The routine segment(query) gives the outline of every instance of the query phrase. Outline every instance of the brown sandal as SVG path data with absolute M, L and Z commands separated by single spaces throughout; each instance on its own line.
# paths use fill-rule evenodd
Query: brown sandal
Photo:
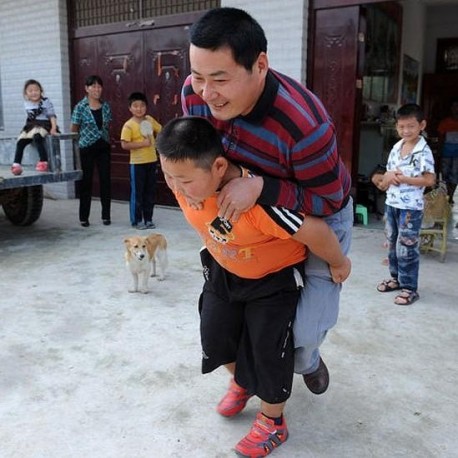
M 416 301 L 420 298 L 419 294 L 415 291 L 413 291 L 406 289 L 402 289 L 401 293 L 396 296 L 394 302 L 397 305 L 405 306 L 413 304 Z
M 402 289 L 401 288 L 399 282 L 395 279 L 392 278 L 387 280 L 383 280 L 377 287 L 377 291 L 382 292 L 382 293 L 394 291 Z

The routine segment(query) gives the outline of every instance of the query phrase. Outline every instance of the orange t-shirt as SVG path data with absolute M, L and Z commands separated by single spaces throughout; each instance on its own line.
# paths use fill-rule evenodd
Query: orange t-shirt
M 216 261 L 226 270 L 243 278 L 258 279 L 306 259 L 306 246 L 290 237 L 299 229 L 303 221 L 303 217 L 299 214 L 280 207 L 272 207 L 257 205 L 242 215 L 236 223 L 232 223 L 217 216 L 218 210 L 216 202 L 216 196 L 206 199 L 201 210 L 196 210 L 188 206 L 185 198 L 177 192 L 176 196 L 187 220 L 200 235 L 205 245 Z

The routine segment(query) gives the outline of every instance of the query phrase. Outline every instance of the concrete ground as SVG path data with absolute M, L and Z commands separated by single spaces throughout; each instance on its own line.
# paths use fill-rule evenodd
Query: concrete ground
M 252 398 L 244 412 L 232 419 L 221 418 L 213 409 L 228 385 L 224 369 L 205 376 L 200 374 L 200 353 L 196 302 L 202 283 L 198 257 L 199 241 L 177 209 L 157 208 L 155 215 L 157 231 L 166 235 L 169 243 L 169 272 L 165 282 L 150 281 L 151 294 L 129 294 L 127 290 L 130 279 L 123 260 L 123 238 L 135 232 L 128 226 L 128 209 L 126 203 L 113 203 L 113 225 L 101 226 L 99 201 L 94 202 L 90 228 L 80 228 L 77 219 L 78 201 L 46 201 L 41 219 L 31 227 L 13 227 L 0 210 L 0 395 L 0 458 L 127 458 L 174 457 L 219 458 L 235 456 L 231 448 L 247 433 L 258 408 L 258 401 Z M 458 457 L 458 353 L 458 292 L 454 290 L 458 277 L 458 243 L 450 242 L 446 263 L 440 263 L 435 255 L 421 256 L 420 301 L 407 308 L 393 305 L 394 293 L 382 294 L 375 292 L 376 283 L 387 276 L 387 268 L 380 263 L 385 255 L 382 230 L 355 226 L 352 251 L 353 271 L 342 292 L 340 320 L 321 348 L 332 377 L 328 393 L 316 397 L 306 389 L 300 376 L 295 377 L 293 394 L 285 410 L 291 438 L 271 455 L 279 458 Z

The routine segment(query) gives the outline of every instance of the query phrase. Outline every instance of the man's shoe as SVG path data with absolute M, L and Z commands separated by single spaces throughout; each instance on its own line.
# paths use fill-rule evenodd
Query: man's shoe
M 248 435 L 246 436 L 236 445 L 235 450 L 236 454 L 241 457 L 252 458 L 263 457 L 268 455 L 276 448 L 288 439 L 288 432 L 285 418 L 283 417 L 281 425 L 276 425 L 274 421 L 259 412 Z
M 248 394 L 247 390 L 243 388 L 236 383 L 234 379 L 231 379 L 230 383 L 229 388 L 226 394 L 221 400 L 218 405 L 216 411 L 221 415 L 227 417 L 231 417 L 237 414 L 243 410 L 248 400 L 252 395 Z
M 146 229 L 155 229 L 156 227 L 156 225 L 151 221 L 147 221 L 145 225 L 146 225 Z
M 105 226 L 111 225 L 111 220 L 109 219 L 103 219 L 102 221 Z
M 318 395 L 324 393 L 327 389 L 329 385 L 329 373 L 327 368 L 320 356 L 319 366 L 317 370 L 309 374 L 303 374 L 303 378 L 306 385 L 311 392 Z
M 84 227 L 89 227 L 90 225 L 90 224 L 88 220 L 84 221 L 80 221 L 81 226 Z

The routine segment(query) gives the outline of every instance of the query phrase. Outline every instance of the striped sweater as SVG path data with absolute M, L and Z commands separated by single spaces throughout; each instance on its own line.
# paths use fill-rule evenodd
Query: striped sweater
M 264 187 L 257 203 L 267 205 L 280 206 L 318 216 L 327 216 L 340 210 L 347 202 L 351 185 L 351 178 L 338 154 L 334 126 L 322 103 L 314 94 L 294 80 L 273 70 L 268 71 L 264 91 L 251 113 L 228 121 L 221 121 L 214 118 L 205 102 L 192 89 L 190 76 L 186 79 L 182 92 L 182 105 L 184 114 L 204 117 L 210 120 L 219 132 L 228 158 L 250 169 L 264 177 Z

